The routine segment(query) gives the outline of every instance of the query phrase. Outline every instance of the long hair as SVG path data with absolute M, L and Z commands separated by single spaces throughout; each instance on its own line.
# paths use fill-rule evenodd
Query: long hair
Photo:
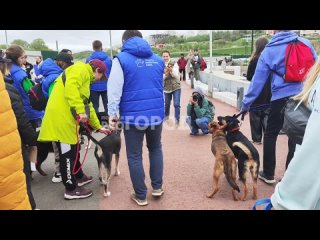
M 252 59 L 254 59 L 259 58 L 266 45 L 268 44 L 268 39 L 264 37 L 261 37 L 257 39 L 255 45 L 255 50 L 252 55 L 251 58 Z
M 304 83 L 303 89 L 300 93 L 293 97 L 294 100 L 301 100 L 304 96 L 310 89 L 320 73 L 320 59 L 319 57 L 317 61 L 310 70 Z M 309 94 L 308 92 L 308 94 L 304 99 L 303 103 L 306 105 L 308 100 Z

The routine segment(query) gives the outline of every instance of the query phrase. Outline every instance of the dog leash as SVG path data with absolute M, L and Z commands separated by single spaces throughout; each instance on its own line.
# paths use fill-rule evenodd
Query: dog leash
M 86 130 L 88 134 L 91 134 L 89 127 L 89 125 L 87 121 L 85 124 L 83 124 L 80 122 L 80 118 L 81 117 L 77 116 L 76 121 L 76 127 L 77 145 L 77 150 L 76 157 L 72 170 L 72 174 L 76 174 L 81 170 L 84 163 L 86 159 L 86 158 L 89 148 L 87 148 L 85 153 L 84 158 L 79 168 L 75 171 L 76 164 L 79 159 L 79 155 L 80 147 L 79 137 L 78 124 L 80 125 L 81 124 Z M 89 145 L 91 140 L 87 135 L 88 141 L 88 147 Z

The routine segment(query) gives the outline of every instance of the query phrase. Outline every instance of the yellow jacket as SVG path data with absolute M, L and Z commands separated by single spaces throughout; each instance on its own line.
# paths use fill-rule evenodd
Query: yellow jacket
M 5 87 L 5 85 L 2 74 L 0 72 L 0 97 L 1 101 L 0 108 L 0 130 L 0 209 L 11 210 L 31 210 L 26 185 L 26 177 L 23 171 L 23 162 L 21 150 L 21 142 L 17 127 L 16 119 L 12 109 L 10 99 Z
M 84 102 L 89 99 L 90 93 L 90 83 L 92 83 L 94 79 L 94 74 L 90 65 L 81 62 L 77 62 L 65 70 L 66 81 L 64 86 L 62 79 L 62 73 L 55 81 L 54 86 L 46 107 L 38 140 L 43 142 L 52 141 L 59 141 L 68 144 L 77 144 L 76 129 L 76 121 L 71 112 L 71 108 L 75 109 L 76 114 L 85 113 L 85 106 Z M 90 103 L 90 125 L 96 129 L 100 129 L 101 126 L 91 102 Z

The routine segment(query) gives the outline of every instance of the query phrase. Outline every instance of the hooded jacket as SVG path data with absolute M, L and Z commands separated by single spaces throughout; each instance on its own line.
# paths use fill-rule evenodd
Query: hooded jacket
M 87 63 L 94 59 L 98 59 L 102 61 L 106 64 L 106 76 L 109 77 L 112 65 L 112 61 L 111 59 L 105 52 L 101 51 L 97 51 L 93 52 L 91 56 L 90 56 L 86 59 L 86 63 Z M 97 91 L 107 91 L 107 82 L 105 81 L 98 81 L 90 85 L 90 90 Z
M 68 144 L 77 144 L 76 127 L 76 121 L 71 112 L 71 109 L 75 109 L 76 114 L 85 113 L 85 102 L 89 99 L 90 93 L 90 84 L 94 79 L 93 71 L 91 66 L 82 62 L 77 62 L 65 70 L 66 78 L 65 84 L 63 84 L 62 75 L 58 77 L 55 83 L 54 90 L 52 92 L 48 101 L 39 136 L 38 141 L 48 142 L 55 141 L 55 142 L 59 141 Z M 95 129 L 100 129 L 101 126 L 91 102 L 89 103 L 90 109 L 90 125 Z
M 316 53 L 309 40 L 303 38 L 292 32 L 288 31 L 282 31 L 275 34 L 262 52 L 257 64 L 256 70 L 248 89 L 248 90 L 242 102 L 242 111 L 247 111 L 253 102 L 254 102 L 261 92 L 267 81 L 269 76 L 271 75 L 271 90 L 272 96 L 271 101 L 273 101 L 287 97 L 295 95 L 302 90 L 302 83 L 289 83 L 285 82 L 283 78 L 272 72 L 274 70 L 280 73 L 283 73 L 285 69 L 285 65 L 284 61 L 286 49 L 289 43 L 297 39 L 307 45 L 311 50 L 315 60 L 317 59 Z
M 1 101 L 0 108 L 0 126 L 6 126 L 1 128 L 0 129 L 0 209 L 11 210 L 15 209 L 18 210 L 31 210 L 26 185 L 26 178 L 23 169 L 23 162 L 21 150 L 21 142 L 17 127 L 17 123 L 11 105 L 8 93 L 5 89 L 5 85 L 1 72 L 0 74 L 0 97 Z
M 39 73 L 43 76 L 42 81 L 42 90 L 46 98 L 50 97 L 49 96 L 49 90 L 50 86 L 58 77 L 63 71 L 63 69 L 56 64 L 51 58 L 48 58 L 42 63 L 39 69 Z
M 43 115 L 43 113 L 42 111 L 38 111 L 33 109 L 30 104 L 29 98 L 27 94 L 24 90 L 22 84 L 23 81 L 26 77 L 27 79 L 27 73 L 20 67 L 15 64 L 12 64 L 12 66 L 10 70 L 10 72 L 13 82 L 14 87 L 18 90 L 22 98 L 23 102 L 24 108 L 30 120 L 42 119 Z
M 139 37 L 133 37 L 124 42 L 122 52 L 116 56 L 120 62 L 124 77 L 123 91 L 120 104 L 120 121 L 126 124 L 132 125 L 147 126 L 157 125 L 161 124 L 164 118 L 163 80 L 164 62 L 159 56 L 153 53 L 147 41 Z

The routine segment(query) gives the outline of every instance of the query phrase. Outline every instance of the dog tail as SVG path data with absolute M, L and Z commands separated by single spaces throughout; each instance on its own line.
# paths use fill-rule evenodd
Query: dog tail
M 231 187 L 239 192 L 240 192 L 240 188 L 239 187 L 236 183 L 234 178 L 233 177 L 234 174 L 236 175 L 237 174 L 232 172 L 236 171 L 236 169 L 233 169 L 232 162 L 233 160 L 229 157 L 225 156 L 224 159 L 224 170 L 226 178 L 228 182 L 231 186 Z
M 248 159 L 253 159 L 251 151 L 242 143 L 240 142 L 235 142 L 231 145 L 234 147 L 237 147 L 241 149 L 248 157 Z

